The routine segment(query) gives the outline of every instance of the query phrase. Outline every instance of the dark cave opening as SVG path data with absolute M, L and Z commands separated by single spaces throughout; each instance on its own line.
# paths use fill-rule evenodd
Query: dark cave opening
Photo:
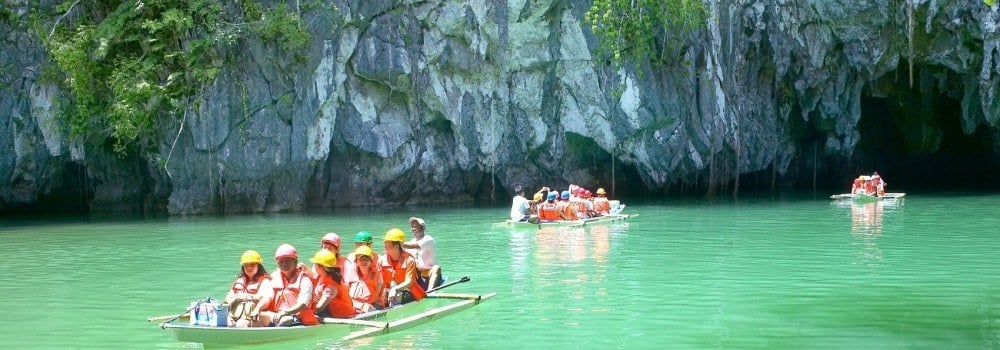
M 908 87 L 907 82 L 896 81 L 894 90 L 884 97 L 866 96 L 861 99 L 861 116 L 858 127 L 861 137 L 850 162 L 848 177 L 844 177 L 844 189 L 849 185 L 850 177 L 878 171 L 888 184 L 887 192 L 899 192 L 997 191 L 1000 187 L 1000 163 L 993 153 L 993 139 L 989 130 L 981 125 L 972 134 L 965 134 L 962 129 L 960 101 L 940 93 L 923 93 Z
M 575 184 L 585 187 L 593 192 L 600 188 L 604 188 L 607 192 L 609 198 L 641 198 L 650 196 L 650 192 L 646 189 L 643 181 L 634 165 L 629 165 L 619 161 L 613 161 L 613 156 L 598 145 L 593 139 L 573 133 L 566 132 L 566 151 L 564 163 L 568 169 L 579 169 L 583 172 L 576 176 L 567 176 Z M 565 186 L 569 184 L 552 184 L 558 186 Z
M 90 202 L 94 197 L 94 189 L 88 178 L 86 166 L 73 162 L 68 162 L 62 174 L 62 178 L 56 187 L 46 194 L 41 196 L 31 203 L 24 205 L 12 205 L 0 212 L 0 216 L 21 217 L 69 216 L 88 216 L 90 212 Z

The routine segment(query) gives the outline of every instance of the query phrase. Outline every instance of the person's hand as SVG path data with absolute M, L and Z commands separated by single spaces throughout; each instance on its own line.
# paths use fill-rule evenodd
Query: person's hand
M 277 323 L 277 322 L 281 320 L 281 318 L 288 315 L 287 311 L 283 310 L 279 310 L 281 311 L 276 312 L 273 322 Z
M 301 270 L 307 270 L 309 267 L 305 264 L 301 262 L 299 264 L 298 262 L 297 268 Z

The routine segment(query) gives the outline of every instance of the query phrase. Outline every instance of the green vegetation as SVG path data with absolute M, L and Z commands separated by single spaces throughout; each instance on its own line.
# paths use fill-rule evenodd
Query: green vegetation
M 299 14 L 282 3 L 271 9 L 265 9 L 253 1 L 243 0 L 238 5 L 243 11 L 228 18 L 223 6 L 229 3 L 223 0 L 104 1 L 83 2 L 77 0 L 64 2 L 38 26 L 35 31 L 42 39 L 58 70 L 59 81 L 71 95 L 72 103 L 66 103 L 61 115 L 69 129 L 70 135 L 98 143 L 108 142 L 116 152 L 123 153 L 135 146 L 140 150 L 154 149 L 159 142 L 158 128 L 179 123 L 184 110 L 193 104 L 193 99 L 204 86 L 215 80 L 225 59 L 225 49 L 254 34 L 265 40 L 276 40 L 282 52 L 299 53 L 309 46 L 311 38 Z
M 996 1 L 994 0 L 983 0 L 984 3 L 990 6 L 992 6 L 994 5 Z
M 674 45 L 683 40 L 684 35 L 702 27 L 708 15 L 707 10 L 701 0 L 596 0 L 585 14 L 584 21 L 590 24 L 592 30 L 599 39 L 598 54 L 603 56 L 615 65 L 647 59 L 656 54 L 666 46 Z M 658 46 L 657 40 L 662 40 Z

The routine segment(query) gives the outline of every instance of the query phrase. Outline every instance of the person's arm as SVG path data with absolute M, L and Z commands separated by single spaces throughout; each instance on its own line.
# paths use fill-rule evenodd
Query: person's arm
M 307 277 L 312 280 L 316 279 L 316 275 L 312 269 L 310 268 L 305 264 L 300 262 L 297 266 L 298 270 L 304 272 Z
M 330 301 L 331 300 L 336 297 L 337 289 L 332 286 L 323 286 L 321 291 L 319 300 L 316 302 L 315 307 L 316 310 L 321 310 L 325 309 Z
M 411 240 L 406 242 L 402 242 L 402 247 L 405 249 L 419 249 L 420 247 L 419 241 L 415 238 Z
M 294 315 L 306 308 L 312 302 L 313 286 L 312 281 L 306 278 L 300 281 L 300 288 L 296 304 L 286 310 L 278 310 L 278 320 L 281 316 L 288 315 Z
M 229 291 L 224 299 L 224 303 L 230 305 L 234 303 L 232 302 L 235 302 L 237 298 L 237 294 L 231 286 L 230 290 Z M 235 281 L 234 284 L 235 286 Z
M 269 279 L 263 282 L 255 297 L 258 301 L 254 307 L 251 312 L 251 316 L 255 318 L 259 315 L 262 310 L 269 307 L 272 302 L 274 298 L 274 291 L 272 287 Z
M 403 290 L 408 289 L 411 284 L 414 283 L 413 276 L 416 275 L 416 261 L 412 258 L 406 260 L 405 267 L 406 272 L 405 274 L 405 278 L 403 282 L 397 284 L 389 290 L 389 295 L 392 296 L 396 295 Z

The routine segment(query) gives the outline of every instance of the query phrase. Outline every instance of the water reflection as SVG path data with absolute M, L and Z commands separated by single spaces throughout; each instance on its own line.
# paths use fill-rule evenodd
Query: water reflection
M 885 222 L 887 218 L 891 219 L 902 211 L 903 199 L 893 199 L 867 203 L 861 203 L 853 201 L 845 201 L 851 208 L 851 235 L 854 239 L 850 245 L 857 247 L 858 264 L 874 267 L 879 266 L 883 257 L 883 252 L 877 242 L 886 226 Z

